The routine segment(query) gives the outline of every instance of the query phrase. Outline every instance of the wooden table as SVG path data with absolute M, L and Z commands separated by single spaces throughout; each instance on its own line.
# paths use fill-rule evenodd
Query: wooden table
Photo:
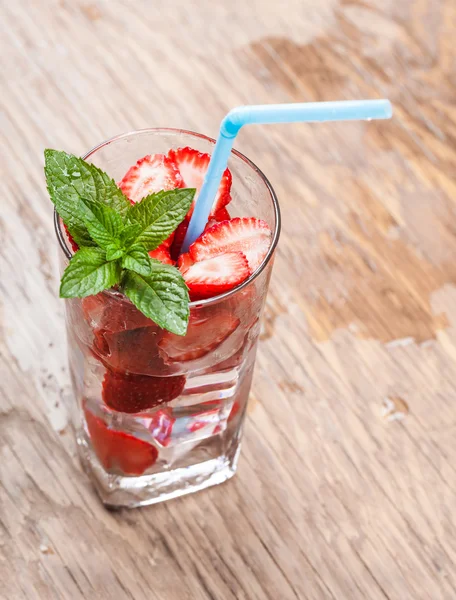
M 455 0 L 313 0 L 190 1 L 5 0 L 1 1 L 1 201 L 0 224 L 1 315 L 0 350 L 0 597 L 6 599 L 295 599 L 454 599 L 456 595 L 456 93 Z M 66 411 L 71 400 L 62 305 L 57 296 L 57 251 L 42 169 L 45 146 L 78 153 L 119 132 L 150 126 L 175 126 L 215 135 L 222 115 L 238 104 L 390 97 L 396 113 L 390 122 L 262 127 L 242 131 L 237 146 L 265 171 L 279 195 L 283 214 L 283 232 L 275 263 L 238 475 L 229 483 L 195 495 L 145 509 L 108 512 L 101 505 L 78 462 Z

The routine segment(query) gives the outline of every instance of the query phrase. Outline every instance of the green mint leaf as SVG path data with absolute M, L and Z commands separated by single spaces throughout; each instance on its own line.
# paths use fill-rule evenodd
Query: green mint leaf
M 61 298 L 84 297 L 97 294 L 105 289 L 110 288 L 119 282 L 121 274 L 120 266 L 114 262 L 107 262 L 105 253 L 102 249 L 94 247 L 80 248 L 71 259 L 61 279 L 60 294 Z
M 112 244 L 109 244 L 106 248 L 106 260 L 109 261 L 117 260 L 123 256 L 125 252 L 124 249 L 120 248 L 117 242 Z
M 48 149 L 44 151 L 46 180 L 49 193 L 58 213 L 63 220 L 78 245 L 93 245 L 81 212 L 79 200 L 81 198 L 96 201 L 111 207 L 118 212 L 121 216 L 125 216 L 131 204 L 112 179 L 105 173 L 93 165 L 75 156 L 59 151 Z
M 134 241 L 140 232 L 141 230 L 141 225 L 138 223 L 131 223 L 133 224 L 126 225 L 120 235 L 120 243 L 123 247 L 128 248 Z
M 147 250 L 153 250 L 159 246 L 166 238 L 168 238 L 185 217 L 192 203 L 196 190 L 194 189 L 177 189 L 169 191 L 164 191 L 149 195 L 139 202 L 129 208 L 127 215 L 127 219 L 132 223 L 140 223 L 141 229 L 136 238 L 134 243 L 141 243 L 145 246 Z
M 145 315 L 154 321 L 161 327 L 179 335 L 185 335 L 187 329 L 189 314 L 189 299 L 187 287 L 179 271 L 174 267 L 162 264 L 158 261 L 151 260 L 151 275 L 143 276 L 131 271 L 125 271 L 123 279 L 123 291 L 136 307 Z
M 136 272 L 141 275 L 148 276 L 151 274 L 152 270 L 151 266 L 152 262 L 147 251 L 144 246 L 140 244 L 137 244 L 130 247 L 127 253 L 122 257 L 122 267 Z
M 81 198 L 80 201 L 82 214 L 85 225 L 90 236 L 101 248 L 105 249 L 110 245 L 117 243 L 123 227 L 122 218 L 113 208 L 92 200 Z

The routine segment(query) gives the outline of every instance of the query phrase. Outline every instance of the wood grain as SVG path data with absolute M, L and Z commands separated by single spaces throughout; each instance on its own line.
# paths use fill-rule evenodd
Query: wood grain
M 0 180 L 3 186 L 0 217 L 0 597 L 7 599 L 177 599 L 453 600 L 456 596 L 456 383 L 456 5 L 453 0 L 307 0 L 232 2 L 187 1 L 1 0 Z M 243 131 L 237 146 L 265 171 L 279 194 L 283 216 L 283 233 L 275 263 L 239 471 L 234 480 L 215 489 L 146 509 L 110 513 L 99 502 L 77 462 L 67 414 L 71 399 L 61 302 L 57 298 L 56 246 L 42 172 L 42 150 L 51 146 L 79 154 L 116 133 L 149 126 L 177 126 L 216 135 L 218 123 L 228 108 L 245 103 L 390 97 L 396 112 L 391 122 L 262 127 Z

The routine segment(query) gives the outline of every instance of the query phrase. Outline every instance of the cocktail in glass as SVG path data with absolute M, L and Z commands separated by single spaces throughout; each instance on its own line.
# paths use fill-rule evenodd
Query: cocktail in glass
M 231 217 L 256 217 L 267 222 L 272 232 L 269 250 L 257 270 L 239 286 L 221 295 L 191 303 L 187 336 L 178 336 L 162 329 L 136 309 L 124 295 L 114 290 L 107 290 L 93 297 L 66 299 L 67 326 L 70 368 L 76 402 L 72 410 L 80 457 L 103 502 L 111 506 L 136 506 L 150 504 L 202 489 L 222 482 L 235 475 L 260 329 L 260 320 L 272 269 L 274 251 L 279 237 L 280 219 L 276 197 L 268 181 L 258 168 L 242 154 L 232 151 L 229 166 L 233 179 L 229 209 Z M 214 141 L 204 136 L 180 130 L 150 129 L 119 136 L 102 144 L 83 157 L 119 181 L 130 166 L 147 153 L 167 153 L 170 149 L 188 146 L 210 154 Z M 56 214 L 55 221 L 63 271 L 72 255 L 72 249 L 61 222 Z

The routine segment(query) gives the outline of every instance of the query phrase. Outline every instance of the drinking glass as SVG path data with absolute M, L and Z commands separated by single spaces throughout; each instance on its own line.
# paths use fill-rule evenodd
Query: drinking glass
M 260 329 L 260 320 L 272 269 L 274 252 L 280 232 L 280 213 L 275 193 L 263 173 L 245 156 L 233 149 L 228 165 L 232 173 L 231 203 L 227 206 L 231 217 L 253 216 L 266 221 L 272 230 L 271 245 L 261 265 L 247 280 L 234 289 L 213 298 L 191 302 L 187 336 L 179 336 L 162 329 L 144 315 L 119 291 L 110 290 L 82 299 L 67 299 L 65 304 L 70 373 L 75 397 L 71 412 L 80 457 L 104 504 L 114 507 L 147 505 L 193 492 L 226 481 L 236 472 Z M 84 159 L 96 165 L 118 181 L 137 160 L 147 154 L 166 153 L 172 148 L 189 146 L 203 152 L 211 153 L 215 141 L 200 134 L 174 129 L 147 129 L 118 136 L 101 144 L 86 154 Z M 72 255 L 72 249 L 59 216 L 54 215 L 62 272 Z M 138 401 L 138 412 L 123 412 L 122 394 L 127 394 L 133 411 Z M 144 401 L 151 398 L 153 406 L 143 409 Z

